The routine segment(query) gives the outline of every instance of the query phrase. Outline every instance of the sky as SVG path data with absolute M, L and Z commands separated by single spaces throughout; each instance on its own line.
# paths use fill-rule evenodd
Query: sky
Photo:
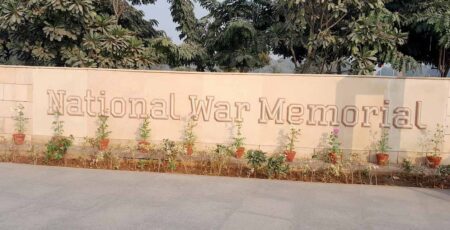
M 155 4 L 136 6 L 135 7 L 143 11 L 145 14 L 146 19 L 156 19 L 159 23 L 157 29 L 164 30 L 169 37 L 177 44 L 181 43 L 179 38 L 179 34 L 176 30 L 177 24 L 173 22 L 170 12 L 170 7 L 169 3 L 165 0 L 158 0 Z M 197 18 L 201 18 L 207 14 L 207 11 L 196 3 L 194 3 L 195 5 L 194 11 Z

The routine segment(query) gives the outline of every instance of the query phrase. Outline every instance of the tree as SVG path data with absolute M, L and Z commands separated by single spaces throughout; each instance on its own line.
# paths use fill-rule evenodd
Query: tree
M 390 10 L 400 13 L 403 19 L 403 29 L 409 32 L 407 43 L 400 48 L 402 52 L 415 58 L 416 60 L 425 64 L 432 64 L 439 70 L 441 78 L 448 76 L 450 69 L 450 1 L 446 0 L 429 0 L 425 1 L 417 0 L 394 0 L 387 6 Z
M 90 0 L 44 0 L 40 1 L 6 0 L 0 4 L 0 44 L 1 58 L 4 63 L 15 58 L 27 65 L 44 65 L 86 67 L 127 68 L 148 68 L 158 61 L 153 48 L 149 46 L 147 40 L 163 34 L 153 28 L 155 22 L 143 20 L 143 13 L 136 10 L 125 2 L 121 5 L 122 9 L 118 15 L 110 0 L 103 0 L 94 2 Z
M 276 19 L 271 28 L 271 37 L 274 53 L 292 58 L 298 72 L 307 73 L 330 73 L 334 72 L 341 73 L 346 69 L 350 74 L 369 74 L 373 72 L 377 63 L 389 61 L 394 63 L 400 70 L 413 63 L 412 59 L 397 51 L 397 45 L 405 43 L 406 34 L 400 32 L 398 28 L 400 20 L 398 15 L 385 8 L 385 1 L 381 0 L 313 0 L 309 1 L 303 0 L 298 1 L 290 0 L 278 0 L 275 5 Z
M 266 7 L 271 1 L 259 0 L 254 1 L 242 0 L 227 0 L 220 2 L 213 0 L 201 0 L 200 4 L 204 7 L 209 10 L 209 14 L 202 19 L 206 23 L 200 28 L 204 28 L 203 37 L 204 41 L 203 44 L 214 63 L 226 71 L 232 71 L 237 70 L 241 72 L 246 72 L 254 68 L 263 66 L 268 63 L 270 59 L 268 55 L 270 50 L 266 40 L 265 32 L 269 25 L 265 23 L 270 8 Z

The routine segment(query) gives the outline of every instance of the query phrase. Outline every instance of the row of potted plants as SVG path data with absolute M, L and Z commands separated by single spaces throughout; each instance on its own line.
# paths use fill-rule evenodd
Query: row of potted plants
M 432 135 L 426 134 L 425 137 L 424 143 L 422 143 L 424 150 L 426 154 L 426 158 L 428 165 L 432 168 L 436 168 L 441 164 L 442 158 L 440 155 L 440 147 L 444 142 L 444 127 L 438 123 Z M 389 155 L 388 153 L 391 148 L 389 145 L 389 134 L 387 129 L 382 129 L 379 139 L 375 141 L 376 160 L 378 165 L 385 166 L 389 164 Z M 328 144 L 329 146 L 328 151 L 328 155 L 330 162 L 336 164 L 342 152 L 340 147 L 341 143 L 339 141 L 339 129 L 335 128 L 328 136 Z
M 59 120 L 59 115 L 57 112 L 53 123 L 54 134 L 47 145 L 48 151 L 52 153 L 57 158 L 64 154 L 72 143 L 73 136 L 63 137 L 63 122 Z M 444 127 L 438 124 L 434 132 L 426 141 L 425 147 L 427 151 L 426 157 L 430 167 L 435 168 L 439 166 L 442 159 L 439 154 L 440 148 L 444 142 Z M 98 115 L 98 125 L 95 138 L 86 138 L 90 143 L 101 151 L 107 150 L 110 142 L 109 138 L 110 134 L 108 123 L 108 117 L 103 115 Z M 379 138 L 375 144 L 377 164 L 383 166 L 389 164 L 389 156 L 388 151 L 391 149 L 389 145 L 389 135 L 388 130 L 383 129 Z M 339 140 L 339 129 L 335 128 L 329 134 L 327 140 L 328 142 L 327 155 L 329 162 L 336 164 L 342 155 L 341 144 Z M 15 109 L 16 114 L 13 118 L 16 122 L 16 133 L 12 134 L 15 145 L 23 145 L 25 138 L 25 127 L 28 120 L 24 115 L 24 108 L 20 103 Z M 197 124 L 193 117 L 189 117 L 184 132 L 183 144 L 188 156 L 192 156 L 197 138 L 194 130 Z M 286 145 L 283 154 L 286 161 L 291 162 L 294 160 L 296 155 L 295 146 L 301 134 L 299 129 L 291 127 L 286 137 Z M 233 141 L 230 147 L 234 150 L 235 158 L 241 159 L 245 153 L 245 138 L 242 132 L 242 122 L 235 122 L 236 132 L 232 139 Z M 149 118 L 145 117 L 139 129 L 138 151 L 145 153 L 150 151 L 150 144 L 148 141 L 151 131 Z

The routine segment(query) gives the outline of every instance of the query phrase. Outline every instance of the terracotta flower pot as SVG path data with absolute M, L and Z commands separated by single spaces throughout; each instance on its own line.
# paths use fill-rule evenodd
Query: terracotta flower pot
M 25 134 L 21 133 L 15 133 L 17 134 L 13 134 L 13 140 L 16 145 L 23 145 L 25 140 Z
M 149 144 L 150 146 L 149 142 L 141 140 L 141 141 L 138 142 L 138 150 L 142 153 L 148 153 L 149 151 Z
M 336 164 L 338 159 L 338 157 L 336 153 L 334 152 L 330 152 L 328 155 L 329 159 L 332 164 Z
M 191 145 L 187 145 L 186 148 L 186 153 L 188 156 L 192 156 L 193 152 L 193 146 Z
M 110 141 L 109 139 L 100 139 L 98 145 L 100 146 L 98 146 L 100 151 L 103 151 L 107 149 Z
M 430 167 L 432 168 L 436 168 L 440 165 L 442 158 L 443 157 L 437 156 L 428 156 L 426 157 Z
M 237 149 L 235 153 L 236 154 L 236 158 L 241 159 L 245 152 L 245 148 L 244 147 L 240 147 L 238 148 Z
M 377 153 L 376 156 L 377 160 L 377 164 L 381 166 L 384 166 L 388 164 L 389 162 L 389 155 L 385 153 Z
M 294 151 L 287 150 L 285 151 L 286 161 L 289 162 L 293 162 L 294 158 L 295 158 L 296 152 Z

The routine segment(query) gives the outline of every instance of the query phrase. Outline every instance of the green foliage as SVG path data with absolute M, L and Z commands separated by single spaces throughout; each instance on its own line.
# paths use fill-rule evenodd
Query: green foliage
M 220 157 L 221 158 L 228 156 L 232 156 L 233 154 L 233 150 L 228 146 L 218 144 L 217 146 L 216 144 L 216 149 L 214 151 L 215 155 Z
M 286 147 L 289 151 L 294 151 L 295 147 L 295 142 L 297 142 L 300 135 L 300 129 L 298 129 L 291 127 L 290 132 L 288 135 L 288 141 L 289 141 Z
M 412 160 L 407 159 L 403 159 L 401 166 L 404 172 L 409 173 L 411 173 L 413 171 L 414 167 L 411 161 Z
M 163 139 L 163 150 L 169 155 L 176 154 L 177 150 L 176 152 L 176 143 L 174 141 L 167 139 Z
M 397 50 L 397 46 L 405 42 L 406 35 L 399 30 L 400 19 L 397 14 L 391 12 L 385 8 L 385 1 L 379 0 L 358 1 L 354 0 L 330 1 L 309 1 L 277 0 L 275 10 L 275 21 L 271 29 L 271 41 L 274 47 L 275 54 L 291 57 L 299 72 L 306 73 L 341 73 L 345 71 L 351 74 L 370 74 L 374 71 L 376 63 L 385 61 L 387 55 L 398 57 L 403 57 Z
M 239 121 L 235 123 L 236 130 L 236 134 L 233 138 L 233 141 L 232 146 L 236 148 L 236 149 L 244 146 L 244 142 L 245 138 L 242 134 L 242 122 Z
M 54 121 L 52 122 L 53 130 L 54 133 L 52 138 L 50 140 L 46 145 L 46 152 L 45 157 L 47 161 L 50 160 L 61 160 L 64 156 L 66 153 L 68 149 L 73 143 L 74 137 L 71 135 L 68 137 L 63 136 L 64 132 L 64 122 L 60 120 L 60 115 L 58 111 L 55 115 Z
M 440 73 L 441 77 L 448 76 L 450 69 L 450 1 L 446 0 L 429 0 L 425 1 L 419 0 L 392 0 L 387 6 L 391 11 L 398 12 L 401 16 L 403 20 L 402 22 L 403 30 L 409 33 L 407 43 L 400 48 L 404 54 L 412 56 L 416 60 L 426 64 L 431 64 L 435 66 Z
M 150 125 L 149 117 L 145 117 L 141 126 L 139 129 L 139 133 L 141 140 L 145 141 L 149 138 L 151 130 Z
M 74 137 L 71 134 L 69 137 L 59 136 L 54 136 L 46 145 L 46 160 L 61 160 L 67 152 L 68 148 L 72 145 Z
M 108 130 L 109 126 L 107 123 L 108 119 L 108 116 L 103 115 L 99 115 L 98 118 L 98 126 L 96 136 L 97 134 L 97 140 L 103 140 L 108 138 L 111 132 L 111 131 Z
M 197 125 L 196 121 L 192 118 L 194 117 L 189 117 L 186 127 L 184 131 L 184 140 L 183 142 L 185 146 L 192 146 L 194 145 L 197 138 L 197 137 L 194 132 L 194 129 Z
M 14 117 L 13 115 L 13 120 L 15 120 L 15 128 L 16 132 L 22 134 L 25 132 L 26 128 L 27 127 L 25 127 L 29 119 L 27 118 L 25 118 L 24 110 L 24 106 L 23 105 L 19 103 L 14 109 L 15 113 Z
M 222 33 L 217 37 L 213 47 L 217 52 L 214 59 L 219 66 L 226 71 L 232 71 L 237 70 L 240 72 L 247 72 L 254 68 L 263 66 L 263 65 L 268 63 L 263 63 L 259 55 L 264 51 L 258 49 L 257 42 L 257 32 L 251 22 L 241 19 L 237 19 L 228 23 Z
M 176 29 L 181 32 L 180 39 L 185 39 L 188 41 L 200 41 L 199 33 L 196 33 L 198 27 L 198 23 L 194 13 L 194 6 L 192 1 L 180 0 L 168 0 L 169 4 L 171 4 L 170 9 L 173 20 L 179 24 Z
M 117 153 L 113 153 L 111 150 L 108 150 L 106 151 L 101 152 L 97 153 L 102 155 L 100 156 L 98 156 L 97 160 L 102 159 L 104 162 L 109 163 L 111 169 L 117 170 L 121 168 L 120 167 L 122 159 Z
M 427 131 L 422 134 L 424 134 L 420 144 L 423 152 L 425 152 L 426 155 L 439 156 L 441 151 L 442 146 L 445 141 L 445 128 L 447 128 L 440 124 L 436 124 L 436 126 L 433 132 Z
M 231 156 L 233 156 L 233 151 L 229 146 L 221 145 L 216 145 L 216 149 L 213 152 L 211 158 L 211 167 L 213 168 L 217 168 L 218 171 L 217 172 L 218 175 L 221 175 L 222 170 L 224 167 L 229 161 Z
M 137 162 L 137 166 L 140 170 L 144 170 L 146 166 L 150 164 L 150 161 L 149 160 L 145 160 L 141 159 Z
M 266 153 L 260 150 L 248 150 L 245 156 L 246 159 L 248 164 L 254 171 L 257 170 L 262 167 L 262 166 L 266 161 Z
M 389 145 L 389 133 L 387 129 L 382 129 L 382 130 L 380 138 L 377 142 L 376 147 L 377 152 L 381 153 L 385 153 L 390 149 L 391 149 Z
M 446 177 L 448 178 L 450 175 L 450 165 L 443 165 L 439 166 L 439 167 L 437 171 L 437 173 L 439 176 Z
M 267 171 L 269 175 L 269 178 L 273 178 L 275 176 L 286 175 L 289 171 L 289 165 L 285 163 L 285 157 L 282 155 L 274 155 L 270 157 L 269 157 L 267 161 L 267 166 L 266 164 Z
M 439 149 L 443 146 L 440 146 L 444 143 L 445 139 L 445 134 L 443 125 L 439 124 L 437 124 L 434 132 L 430 139 L 430 141 L 432 144 L 433 155 L 436 156 L 438 156 L 441 150 Z
M 390 63 L 396 69 L 402 71 L 417 69 L 417 62 L 435 65 L 443 77 L 447 76 L 450 70 L 450 4 L 448 0 L 335 0 L 331 1 L 279 0 L 272 1 L 266 0 L 251 1 L 247 0 L 198 0 L 199 4 L 210 12 L 200 20 L 195 17 L 193 0 L 168 0 L 170 11 L 183 43 L 177 46 L 162 32 L 154 28 L 159 23 L 154 20 L 145 20 L 143 13 L 131 5 L 152 4 L 157 0 L 53 0 L 29 1 L 5 0 L 0 3 L 0 64 L 13 64 L 84 67 L 149 69 L 156 64 L 167 64 L 172 67 L 195 66 L 197 71 L 216 70 L 248 72 L 268 64 L 271 53 L 292 59 L 297 72 L 305 73 L 372 74 L 377 64 Z
M 177 165 L 176 162 L 176 158 L 180 151 L 179 150 L 177 147 L 177 145 L 175 142 L 168 139 L 164 139 L 163 142 L 163 150 L 165 154 L 165 156 L 168 162 L 168 168 L 171 170 L 175 170 Z
M 54 121 L 52 123 L 53 135 L 56 136 L 62 136 L 64 132 L 64 121 L 61 121 L 60 118 L 60 113 L 58 112 L 56 112 L 54 116 Z
M 332 164 L 328 166 L 327 166 L 324 172 L 325 172 L 326 175 L 334 177 L 339 177 L 344 173 L 343 170 L 343 166 L 340 164 Z M 365 167 L 362 173 L 366 176 L 370 176 L 371 175 L 372 167 Z
M 265 22 L 267 13 L 271 8 L 270 3 L 265 1 L 231 0 L 226 0 L 221 2 L 212 0 L 200 0 L 200 4 L 204 7 L 208 9 L 210 13 L 201 20 L 200 24 L 206 29 L 203 31 L 204 41 L 203 45 L 206 49 L 208 54 L 215 64 L 225 71 L 234 71 L 247 72 L 255 68 L 268 64 L 268 55 L 263 55 L 269 53 L 269 47 L 266 41 L 265 31 L 268 26 Z
M 335 128 L 329 135 L 328 137 L 328 141 L 329 149 L 330 153 L 335 153 L 337 154 L 341 152 L 340 146 L 341 144 L 339 140 L 338 133 L 339 135 L 339 129 Z
M 148 68 L 157 62 L 154 51 L 145 40 L 161 34 L 152 28 L 154 22 L 143 20 L 143 13 L 136 10 L 123 0 L 102 0 L 98 1 L 84 0 L 61 0 L 25 1 L 5 0 L 0 5 L 0 35 L 2 43 L 3 56 L 5 60 L 17 58 L 25 64 L 34 65 L 46 65 L 84 67 L 125 68 Z M 118 3 L 121 9 L 116 9 Z

